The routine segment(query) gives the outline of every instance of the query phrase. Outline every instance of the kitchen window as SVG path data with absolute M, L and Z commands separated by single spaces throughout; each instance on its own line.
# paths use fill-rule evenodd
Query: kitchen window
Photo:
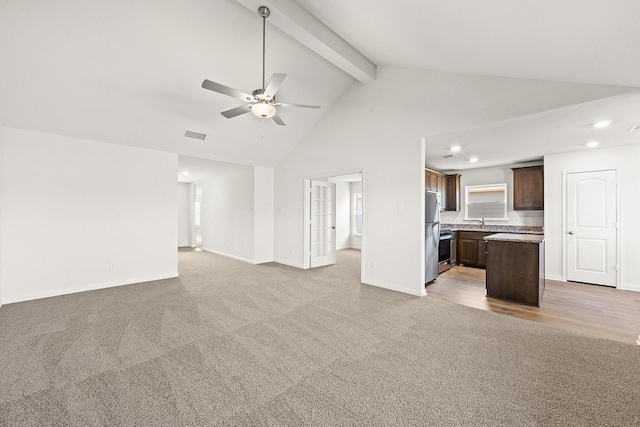
M 483 185 L 465 186 L 465 220 L 507 220 L 507 183 L 500 184 Z

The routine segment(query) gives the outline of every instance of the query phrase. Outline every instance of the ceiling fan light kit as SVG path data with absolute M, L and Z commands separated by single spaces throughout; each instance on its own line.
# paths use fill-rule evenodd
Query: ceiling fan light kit
M 246 104 L 220 113 L 228 119 L 247 113 L 250 111 L 259 118 L 271 118 L 279 125 L 284 126 L 285 124 L 277 113 L 277 107 L 287 107 L 310 108 L 317 109 L 321 107 L 312 105 L 290 104 L 277 103 L 274 96 L 287 75 L 280 73 L 275 73 L 265 87 L 265 44 L 266 18 L 270 15 L 270 11 L 267 6 L 262 6 L 258 9 L 258 13 L 263 19 L 263 35 L 262 88 L 254 90 L 250 95 L 242 91 L 208 80 L 204 80 L 202 84 L 203 88 L 242 100 Z
M 254 115 L 264 118 L 271 118 L 276 114 L 276 110 L 275 106 L 265 101 L 259 102 L 252 105 L 251 109 Z

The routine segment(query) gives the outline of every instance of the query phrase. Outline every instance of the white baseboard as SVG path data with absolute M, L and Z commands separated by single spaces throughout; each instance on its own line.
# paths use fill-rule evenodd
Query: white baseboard
M 426 295 L 426 292 L 423 288 L 422 292 L 418 290 L 405 288 L 394 285 L 371 280 L 363 278 L 361 283 L 386 289 L 394 291 L 421 297 Z
M 16 295 L 3 298 L 3 304 L 8 304 L 13 303 L 40 299 L 76 293 L 95 290 L 104 289 L 115 287 L 142 283 L 179 277 L 178 271 L 170 274 L 153 276 L 146 276 L 135 278 L 120 280 L 111 282 L 107 282 L 85 286 L 78 286 L 53 290 Z
M 620 289 L 627 290 L 636 291 L 640 292 L 640 285 L 628 284 L 622 284 L 620 288 Z
M 301 269 L 304 269 L 304 265 L 302 264 L 294 263 L 286 261 L 275 259 L 274 262 L 280 264 L 284 265 Z
M 202 251 L 219 255 L 236 260 L 252 264 L 258 264 L 253 260 L 252 260 L 244 258 L 218 251 L 207 248 L 202 247 Z
M 564 282 L 565 281 L 563 277 L 561 276 L 545 274 L 545 279 L 550 280 L 559 281 Z

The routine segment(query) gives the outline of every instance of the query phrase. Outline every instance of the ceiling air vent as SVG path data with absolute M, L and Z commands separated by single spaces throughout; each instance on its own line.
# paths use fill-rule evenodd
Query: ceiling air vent
M 195 139 L 203 141 L 206 137 L 206 135 L 204 134 L 192 131 L 186 130 L 184 136 L 187 138 Z
M 441 156 L 446 159 L 456 158 L 457 156 L 451 153 L 449 153 Z
M 628 130 L 629 133 L 640 130 L 640 124 L 637 124 L 633 126 Z

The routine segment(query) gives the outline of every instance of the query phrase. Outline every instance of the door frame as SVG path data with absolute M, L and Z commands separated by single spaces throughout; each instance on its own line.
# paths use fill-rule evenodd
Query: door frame
M 621 289 L 621 272 L 623 268 L 621 264 L 623 258 L 621 252 L 620 237 L 622 233 L 622 228 L 620 218 L 621 183 L 622 171 L 620 167 L 602 167 L 604 168 L 584 169 L 562 171 L 562 264 L 563 268 L 562 277 L 563 282 L 567 282 L 568 272 L 568 251 L 567 234 L 568 230 L 567 223 L 567 175 L 575 173 L 581 173 L 615 171 L 616 179 L 616 263 L 617 268 L 616 275 L 616 289 Z
M 363 212 L 361 244 L 361 265 L 360 269 L 361 275 L 361 282 L 364 269 L 365 252 L 366 242 L 366 197 L 365 168 L 354 169 L 326 174 L 303 177 L 303 269 L 310 269 L 311 247 L 311 188 L 310 184 L 312 180 L 325 180 L 337 176 L 358 173 L 362 173 L 362 208 Z

